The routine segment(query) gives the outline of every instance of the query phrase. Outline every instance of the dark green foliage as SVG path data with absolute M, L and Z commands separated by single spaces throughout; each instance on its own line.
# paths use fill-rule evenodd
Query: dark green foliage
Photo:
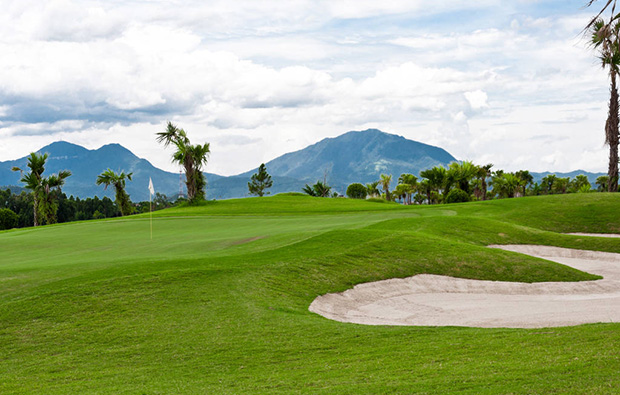
M 171 144 L 175 146 L 176 150 L 172 157 L 173 161 L 184 167 L 186 178 L 187 195 L 189 203 L 193 203 L 201 201 L 205 199 L 205 194 L 206 180 L 201 168 L 207 164 L 210 151 L 210 147 L 209 143 L 192 145 L 185 131 L 168 122 L 165 132 L 157 132 L 157 141 L 164 144 L 165 147 Z
M 47 177 L 43 177 L 46 161 L 49 155 L 45 154 L 31 153 L 27 160 L 27 167 L 31 170 L 28 172 L 21 168 L 16 166 L 11 169 L 14 171 L 19 171 L 21 176 L 20 181 L 24 183 L 26 188 L 32 191 L 33 201 L 33 210 L 34 226 L 44 223 L 47 224 L 52 224 L 57 222 L 56 212 L 58 207 L 56 200 L 60 190 L 65 181 L 72 173 L 67 170 L 62 170 Z
M 363 185 L 359 183 L 353 183 L 348 186 L 346 191 L 346 195 L 350 198 L 357 199 L 365 199 L 367 195 L 367 188 Z
M 0 208 L 0 230 L 11 229 L 17 227 L 18 223 L 18 215 L 11 210 L 7 208 Z
M 326 182 L 317 181 L 314 185 L 310 186 L 307 183 L 302 190 L 307 194 L 311 196 L 320 197 L 330 197 L 331 188 Z
M 470 201 L 470 195 L 466 192 L 458 188 L 454 188 L 449 192 L 445 199 L 446 204 L 447 203 L 459 203 L 466 202 Z
M 264 163 L 259 166 L 258 172 L 251 176 L 251 180 L 248 184 L 249 193 L 252 195 L 256 195 L 260 197 L 270 193 L 265 191 L 273 186 L 273 182 L 271 176 L 267 173 L 265 164 Z
M 103 172 L 97 177 L 96 184 L 99 185 L 103 184 L 105 185 L 104 189 L 108 189 L 106 188 L 112 184 L 115 190 L 116 203 L 122 216 L 131 214 L 134 209 L 129 196 L 125 190 L 126 180 L 132 180 L 132 173 L 127 174 L 123 171 L 117 173 L 108 168 L 107 170 Z

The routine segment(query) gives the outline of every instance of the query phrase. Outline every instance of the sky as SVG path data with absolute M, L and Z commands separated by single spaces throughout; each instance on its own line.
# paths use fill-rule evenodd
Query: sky
M 493 163 L 496 169 L 543 171 L 607 171 L 608 150 L 603 141 L 609 91 L 608 76 L 581 31 L 598 9 L 584 8 L 585 0 L 381 0 L 168 0 L 0 0 L 0 162 L 19 158 L 59 139 L 94 149 L 117 142 L 161 169 L 179 171 L 171 161 L 172 148 L 158 144 L 154 136 L 170 121 L 187 132 L 192 144 L 210 142 L 211 156 L 205 171 L 228 176 L 244 172 L 283 154 L 353 130 L 374 128 L 445 149 L 458 159 L 481 164 Z

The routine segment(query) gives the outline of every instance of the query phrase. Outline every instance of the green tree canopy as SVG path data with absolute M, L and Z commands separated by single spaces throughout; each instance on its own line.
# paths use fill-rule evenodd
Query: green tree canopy
M 367 189 L 365 186 L 360 183 L 351 183 L 347 188 L 346 193 L 347 197 L 354 199 L 365 199 L 367 196 Z
M 18 219 L 19 219 L 17 214 L 11 210 L 7 208 L 2 208 L 0 211 L 0 230 L 12 229 L 18 226 Z
M 157 141 L 164 144 L 164 148 L 171 144 L 177 148 L 172 157 L 173 162 L 179 163 L 185 170 L 188 201 L 193 202 L 205 199 L 205 191 L 206 181 L 202 172 L 203 166 L 206 166 L 210 152 L 210 147 L 209 143 L 192 145 L 185 131 L 168 122 L 166 131 L 157 133 Z
M 13 167 L 12 171 L 19 171 L 22 175 L 21 182 L 25 183 L 26 188 L 32 190 L 33 199 L 34 226 L 38 226 L 42 222 L 48 224 L 55 223 L 58 206 L 56 201 L 58 192 L 64 183 L 66 178 L 71 177 L 71 172 L 67 170 L 61 171 L 48 177 L 43 177 L 43 173 L 45 169 L 45 163 L 48 157 L 47 153 L 43 154 L 31 153 L 27 165 L 31 170 L 26 173 L 20 167 Z
M 380 177 L 379 183 L 382 187 L 383 190 L 385 194 L 386 200 L 390 201 L 391 199 L 389 188 L 392 180 L 392 175 L 381 174 Z
M 115 201 L 122 216 L 128 215 L 133 212 L 133 207 L 129 195 L 125 192 L 126 180 L 132 180 L 132 173 L 126 173 L 123 171 L 116 173 L 112 170 L 108 168 L 107 170 L 103 172 L 97 177 L 96 184 L 99 185 L 103 184 L 106 190 L 111 184 L 115 190 Z
M 318 181 L 314 185 L 310 186 L 306 184 L 302 191 L 311 196 L 320 197 L 330 197 L 331 187 L 327 183 Z
M 251 176 L 251 180 L 248 184 L 249 193 L 261 197 L 265 195 L 270 193 L 265 191 L 273 186 L 273 182 L 271 176 L 267 173 L 265 164 L 264 163 L 259 166 L 258 172 Z

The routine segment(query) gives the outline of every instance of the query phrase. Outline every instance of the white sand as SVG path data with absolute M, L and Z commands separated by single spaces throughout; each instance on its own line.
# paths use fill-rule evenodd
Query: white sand
M 620 234 L 610 234 L 590 233 L 567 233 L 567 235 L 583 236 L 594 237 L 601 237 L 616 238 L 620 238 Z
M 602 280 L 578 282 L 519 283 L 471 280 L 424 274 L 402 279 L 393 279 L 359 285 L 342 293 L 318 296 L 308 309 L 329 319 L 345 322 L 374 325 L 449 326 L 527 328 L 565 326 L 603 322 L 620 322 L 620 254 L 578 250 L 553 247 L 521 245 L 491 247 L 522 253 L 553 261 L 604 277 Z

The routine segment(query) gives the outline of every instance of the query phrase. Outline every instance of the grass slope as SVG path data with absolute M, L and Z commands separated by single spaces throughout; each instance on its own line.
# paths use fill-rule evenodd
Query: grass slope
M 151 241 L 147 216 L 0 232 L 0 393 L 275 393 L 384 393 L 388 392 L 541 393 L 608 393 L 620 391 L 620 361 L 619 324 L 601 324 L 539 330 L 366 326 L 333 322 L 307 311 L 308 305 L 319 294 L 344 290 L 360 282 L 429 273 L 481 279 L 534 282 L 591 280 L 594 276 L 555 263 L 484 247 L 488 244 L 531 243 L 620 252 L 620 239 L 589 238 L 563 235 L 553 231 L 618 232 L 620 199 L 616 194 L 588 194 L 507 200 L 436 207 L 407 207 L 372 202 L 290 196 L 211 202 L 204 205 L 155 213 Z

